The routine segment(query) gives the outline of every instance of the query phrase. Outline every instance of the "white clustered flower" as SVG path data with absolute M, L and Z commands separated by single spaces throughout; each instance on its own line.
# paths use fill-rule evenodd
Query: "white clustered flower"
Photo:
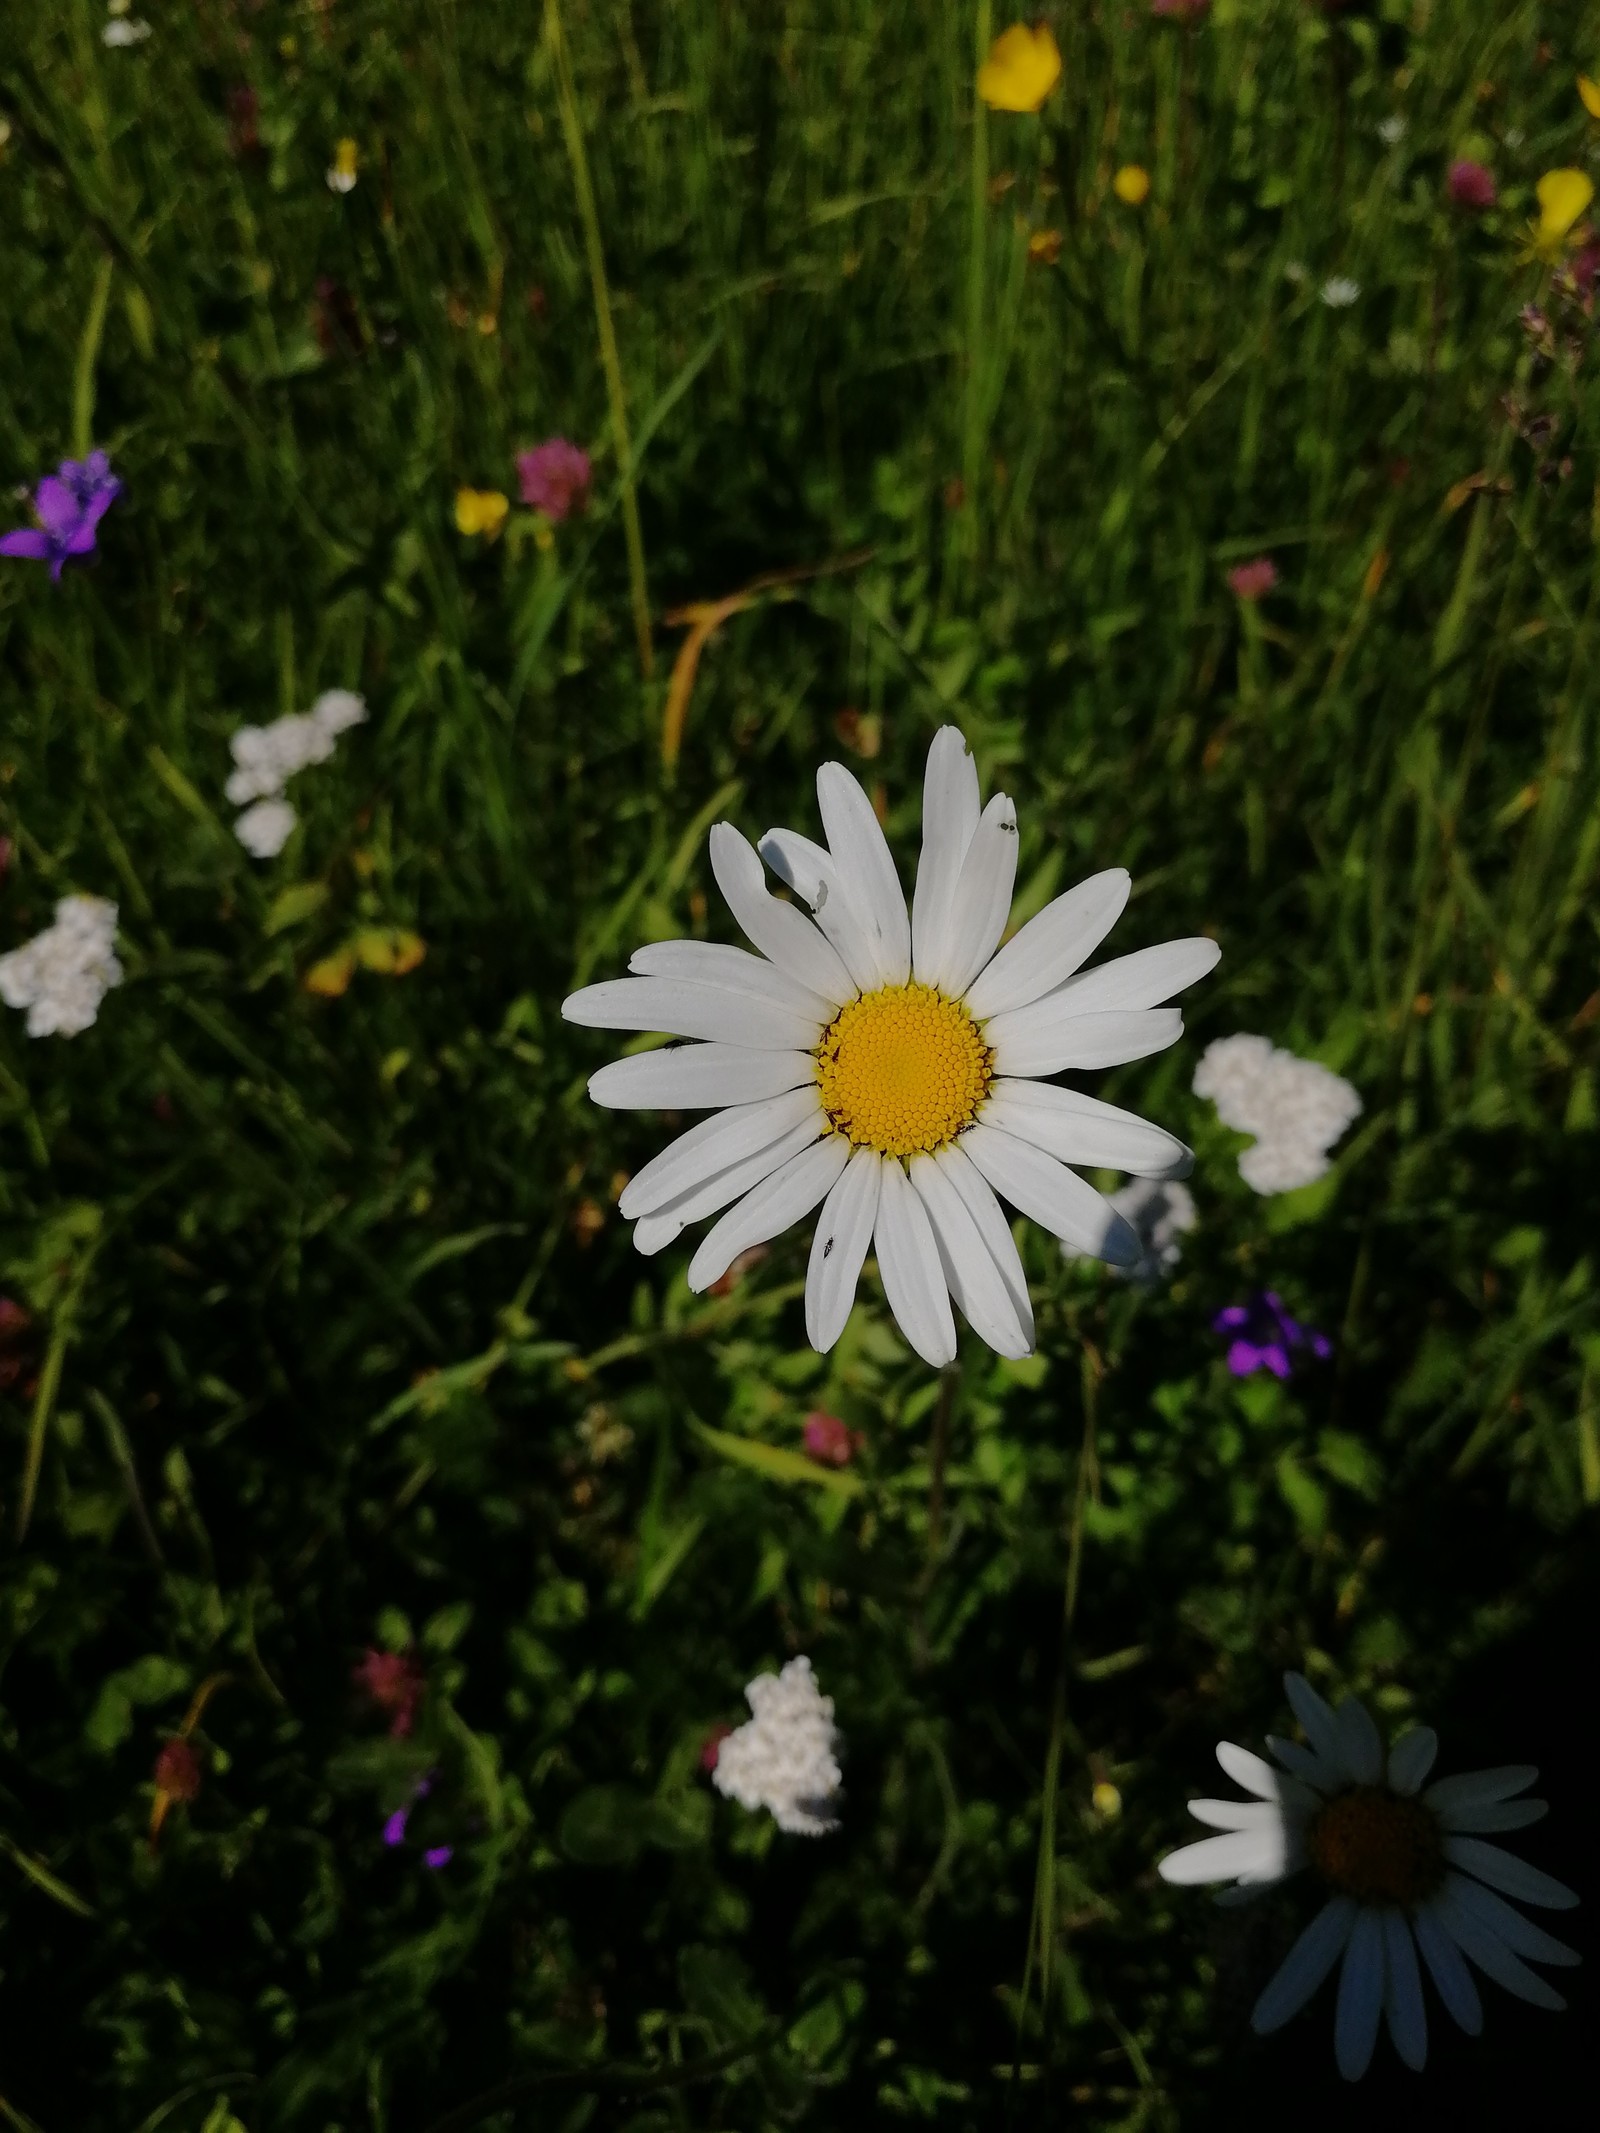
M 1259 1194 L 1272 1196 L 1316 1182 L 1329 1171 L 1328 1151 L 1364 1108 L 1360 1095 L 1350 1083 L 1321 1065 L 1274 1046 L 1267 1037 L 1241 1034 L 1213 1042 L 1201 1057 L 1192 1084 L 1195 1093 L 1214 1102 L 1221 1121 L 1232 1129 L 1257 1135 L 1256 1144 L 1239 1157 L 1240 1176 Z
M 1397 146 L 1405 137 L 1407 130 L 1407 121 L 1397 113 L 1381 121 L 1376 130 L 1381 140 L 1388 146 Z
M 1361 293 L 1360 284 L 1352 278 L 1341 276 L 1332 276 L 1323 283 L 1319 292 L 1322 303 L 1331 310 L 1347 308 L 1356 302 Z
M 823 1353 L 841 1338 L 870 1249 L 891 1314 L 918 1356 L 939 1368 L 958 1352 L 952 1298 L 979 1337 L 1011 1359 L 1031 1354 L 1035 1327 L 1023 1269 L 1001 1199 L 1078 1249 L 1117 1265 L 1137 1266 L 1144 1251 L 1131 1226 L 1071 1165 L 1169 1179 L 1192 1168 L 1192 1152 L 1163 1129 L 1047 1077 L 1102 1069 L 1163 1051 L 1183 1034 L 1175 996 L 1214 968 L 1221 950 L 1207 936 L 1166 942 L 1084 969 L 1128 903 L 1130 874 L 1110 867 L 1056 898 L 1005 941 L 1019 847 L 1014 802 L 997 792 L 982 806 L 977 766 L 958 728 L 935 735 L 925 773 L 921 855 L 910 911 L 885 834 L 861 784 L 839 763 L 821 766 L 816 780 L 826 847 L 787 829 L 769 830 L 757 850 L 729 823 L 711 828 L 710 867 L 736 921 L 762 954 L 704 941 L 661 941 L 634 952 L 630 977 L 588 986 L 563 1002 L 564 1019 L 593 1028 L 662 1032 L 700 1042 L 625 1056 L 590 1078 L 590 1098 L 605 1107 L 714 1111 L 631 1177 L 618 1203 L 646 1255 L 673 1244 L 687 1225 L 725 1209 L 689 1262 L 689 1287 L 706 1291 L 751 1247 L 768 1242 L 819 1208 L 804 1295 L 807 1337 Z M 762 859 L 795 899 L 782 901 L 766 887 Z
M 111 0 L 109 11 L 110 18 L 102 28 L 102 42 L 105 47 L 114 49 L 131 47 L 151 36 L 151 25 L 143 19 L 129 19 L 129 0 Z
M 1192 1800 L 1194 1818 L 1226 1833 L 1186 1846 L 1159 1861 L 1159 1872 L 1170 1884 L 1236 1883 L 1220 1900 L 1241 1902 L 1309 1866 L 1328 1896 L 1256 2002 L 1251 2025 L 1261 2035 L 1278 2029 L 1303 2007 L 1343 1958 L 1335 2019 L 1335 2061 L 1346 2080 L 1360 2079 L 1369 2066 L 1383 2016 L 1402 2062 L 1420 2071 L 1427 2055 L 1427 2020 L 1418 1950 L 1448 2012 L 1468 2035 L 1480 2034 L 1484 2015 L 1468 1962 L 1521 1999 L 1557 2011 L 1567 2004 L 1524 1959 L 1569 1966 L 1581 1959 L 1503 1899 L 1562 1909 L 1580 1901 L 1574 1891 L 1483 1837 L 1523 1827 L 1544 1817 L 1546 1802 L 1517 1798 L 1538 1776 L 1534 1766 L 1507 1766 L 1444 1778 L 1422 1789 L 1436 1759 L 1437 1735 L 1425 1726 L 1406 1731 L 1387 1752 L 1370 1713 L 1351 1695 L 1334 1711 L 1300 1674 L 1290 1673 L 1284 1687 L 1310 1746 L 1268 1736 L 1267 1745 L 1281 1769 L 1231 1742 L 1218 1743 L 1216 1760 L 1251 1800 Z
M 833 1723 L 834 1701 L 820 1693 L 808 1657 L 792 1659 L 778 1675 L 761 1675 L 747 1685 L 745 1694 L 754 1716 L 720 1743 L 712 1780 L 718 1790 L 751 1811 L 770 1809 L 780 1829 L 790 1834 L 818 1836 L 837 1827 L 837 1804 L 842 1775 L 835 1753 L 839 1736 Z
M 1194 1200 L 1186 1186 L 1174 1180 L 1141 1178 L 1108 1195 L 1108 1204 L 1128 1222 L 1143 1248 L 1140 1260 L 1129 1267 L 1113 1267 L 1112 1272 L 1142 1288 L 1154 1288 L 1181 1258 L 1181 1237 L 1195 1226 L 1197 1212 Z M 1063 1255 L 1070 1260 L 1088 1257 L 1070 1244 L 1063 1244 Z
M 266 726 L 244 726 L 232 736 L 230 746 L 236 767 L 224 787 L 228 801 L 248 810 L 235 821 L 235 833 L 255 857 L 275 857 L 295 824 L 295 812 L 282 798 L 286 782 L 304 768 L 331 758 L 339 735 L 368 717 L 364 699 L 352 691 L 334 688 L 319 696 L 309 713 L 282 717 Z M 252 802 L 269 802 L 271 806 L 248 806 Z
M 28 1010 L 27 1030 L 30 1037 L 79 1034 L 93 1025 L 106 992 L 121 982 L 124 972 L 114 952 L 118 907 L 114 902 L 88 895 L 69 895 L 58 902 L 53 925 L 22 947 L 0 958 L 0 997 L 9 1007 Z

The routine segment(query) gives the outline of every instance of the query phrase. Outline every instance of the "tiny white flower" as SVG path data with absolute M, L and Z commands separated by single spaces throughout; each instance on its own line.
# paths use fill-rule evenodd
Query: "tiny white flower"
M 1503 137 L 1504 145 L 1509 149 L 1516 149 L 1523 145 L 1526 136 L 1520 127 L 1512 127 L 1505 130 Z
M 337 688 L 325 691 L 314 702 L 308 716 L 328 737 L 335 738 L 350 728 L 367 720 L 368 714 L 365 700 L 360 694 L 347 689 Z
M 22 947 L 0 958 L 0 1000 L 12 1008 L 28 1010 L 27 1030 L 30 1037 L 80 1034 L 95 1022 L 104 994 L 122 981 L 124 972 L 114 952 L 117 904 L 94 896 L 72 895 L 58 901 L 53 925 Z
M 104 25 L 101 33 L 103 45 L 111 49 L 130 48 L 151 36 L 151 25 L 143 19 L 129 19 L 126 12 L 113 9 L 111 18 Z
M 1201 1057 L 1192 1083 L 1196 1095 L 1212 1100 L 1224 1125 L 1257 1136 L 1256 1144 L 1239 1157 L 1240 1174 L 1259 1194 L 1272 1195 L 1314 1183 L 1329 1170 L 1328 1152 L 1363 1109 L 1362 1097 L 1350 1083 L 1317 1062 L 1301 1059 L 1261 1036 L 1241 1034 L 1214 1041 Z
M 1381 140 L 1388 146 L 1396 146 L 1404 139 L 1407 132 L 1407 121 L 1398 114 L 1394 114 L 1381 121 L 1376 130 Z
M 1191 1800 L 1190 1814 L 1223 1834 L 1184 1847 L 1159 1862 L 1161 1877 L 1179 1886 L 1233 1880 L 1223 1899 L 1239 1901 L 1308 1867 L 1326 1891 L 1326 1901 L 1261 1994 L 1251 2019 L 1257 2033 L 1272 2033 L 1299 2012 L 1342 1959 L 1335 2018 L 1335 2059 L 1345 2079 L 1358 2080 L 1369 2067 L 1382 2017 L 1403 2063 L 1419 2071 L 1427 2058 L 1427 2021 L 1418 1953 L 1453 2020 L 1472 2036 L 1483 2028 L 1482 2002 L 1466 1961 L 1523 2000 L 1556 2011 L 1566 2004 L 1528 1961 L 1570 1966 L 1580 1958 L 1503 1899 L 1558 1909 L 1577 1905 L 1576 1893 L 1483 1837 L 1530 1825 L 1547 1812 L 1544 1801 L 1518 1798 L 1538 1776 L 1533 1766 L 1509 1766 L 1441 1779 L 1422 1790 L 1437 1754 L 1437 1736 L 1427 1727 L 1407 1731 L 1387 1750 L 1365 1705 L 1349 1696 L 1334 1711 L 1300 1674 L 1290 1673 L 1284 1687 L 1310 1745 L 1267 1736 L 1277 1767 L 1232 1742 L 1217 1745 L 1217 1761 L 1250 1800 Z
M 1019 851 L 1014 805 L 1003 793 L 981 808 L 977 769 L 960 731 L 947 726 L 934 738 L 926 768 L 921 859 L 910 914 L 887 842 L 865 791 L 841 764 L 824 764 L 816 780 L 827 848 L 789 830 L 770 830 L 757 851 L 728 823 L 710 830 L 711 868 L 735 918 L 763 954 L 699 941 L 660 941 L 634 953 L 631 977 L 586 987 L 563 1002 L 564 1018 L 594 1028 L 664 1032 L 702 1042 L 624 1057 L 590 1078 L 591 1099 L 607 1107 L 715 1111 L 636 1173 L 618 1202 L 646 1255 L 673 1243 L 687 1225 L 726 1208 L 688 1266 L 690 1288 L 703 1292 L 749 1247 L 770 1240 L 820 1207 L 804 1300 L 809 1340 L 824 1353 L 841 1337 L 870 1248 L 892 1313 L 917 1355 L 938 1368 L 957 1353 L 951 1297 L 980 1337 L 1008 1358 L 1032 1352 L 1034 1326 L 1027 1286 L 1001 1198 L 1061 1239 L 1114 1264 L 1137 1266 L 1144 1251 L 1131 1225 L 1069 1165 L 1172 1179 L 1193 1165 L 1190 1150 L 1158 1126 L 1045 1078 L 1140 1059 L 1175 1043 L 1184 1025 L 1172 998 L 1215 966 L 1220 950 L 1205 936 L 1165 943 L 1083 970 L 1129 900 L 1130 875 L 1108 868 L 1051 902 L 1002 947 Z M 765 888 L 761 858 L 797 900 L 782 902 Z
M 1115 1267 L 1111 1271 L 1142 1288 L 1152 1288 L 1175 1267 L 1181 1256 L 1181 1237 L 1195 1225 L 1197 1211 L 1193 1197 L 1186 1186 L 1174 1180 L 1139 1178 L 1108 1196 L 1108 1204 L 1129 1223 L 1143 1248 L 1140 1260 L 1127 1268 Z M 1063 1255 L 1071 1260 L 1087 1256 L 1069 1244 L 1063 1244 Z
M 235 833 L 242 845 L 256 858 L 266 859 L 278 856 L 297 822 L 296 809 L 282 798 L 269 797 L 257 801 L 235 820 Z
M 334 753 L 339 735 L 368 717 L 364 699 L 352 691 L 337 689 L 322 693 L 308 714 L 288 714 L 265 726 L 243 726 L 230 737 L 230 748 L 236 768 L 225 783 L 225 795 L 232 805 L 243 807 L 254 801 L 281 798 L 288 781 L 306 767 L 327 761 Z
M 1309 278 L 1309 270 L 1303 261 L 1296 259 L 1287 262 L 1283 269 L 1284 278 L 1294 285 L 1303 285 Z
M 1355 303 L 1361 294 L 1360 283 L 1346 276 L 1332 276 L 1323 283 L 1319 292 L 1322 303 L 1331 310 L 1347 308 Z
M 808 1657 L 791 1660 L 778 1675 L 759 1675 L 744 1691 L 754 1716 L 720 1743 L 712 1780 L 718 1790 L 751 1811 L 770 1810 L 781 1829 L 791 1834 L 819 1836 L 835 1829 L 842 1774 L 835 1754 L 839 1738 L 833 1722 L 834 1702 L 820 1693 Z

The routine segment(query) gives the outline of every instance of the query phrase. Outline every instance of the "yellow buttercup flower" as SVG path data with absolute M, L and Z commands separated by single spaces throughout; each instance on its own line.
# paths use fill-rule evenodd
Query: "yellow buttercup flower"
M 458 531 L 465 535 L 483 535 L 492 541 L 501 531 L 509 510 L 509 499 L 499 491 L 480 491 L 464 486 L 457 490 L 455 502 L 455 521 Z
M 1061 67 L 1060 51 L 1048 26 L 1013 25 L 997 37 L 976 76 L 977 94 L 989 108 L 1016 113 L 1036 113 L 1060 77 Z
M 1136 164 L 1122 166 L 1116 173 L 1112 182 L 1112 188 L 1118 199 L 1131 206 L 1137 206 L 1143 203 L 1150 192 L 1151 180 L 1147 170 Z
M 1580 98 L 1585 108 L 1592 118 L 1600 120 L 1600 82 L 1580 74 L 1577 78 L 1577 87 Z
M 1540 178 L 1536 189 L 1540 212 L 1536 233 L 1537 249 L 1548 255 L 1556 253 L 1594 198 L 1594 184 L 1586 173 L 1573 167 L 1548 172 Z

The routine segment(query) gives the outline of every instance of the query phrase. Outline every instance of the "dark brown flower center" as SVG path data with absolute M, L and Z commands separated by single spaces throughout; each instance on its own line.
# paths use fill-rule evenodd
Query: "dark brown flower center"
M 1314 1814 L 1307 1827 L 1306 1842 L 1311 1864 L 1334 1891 L 1366 1905 L 1413 1906 L 1432 1894 L 1444 1877 L 1445 1863 L 1442 1838 L 1435 1816 L 1417 1800 L 1397 1796 L 1382 1787 L 1356 1787 L 1333 1797 Z

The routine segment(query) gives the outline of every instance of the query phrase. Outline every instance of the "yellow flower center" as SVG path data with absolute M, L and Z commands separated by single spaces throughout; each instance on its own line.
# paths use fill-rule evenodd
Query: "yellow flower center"
M 968 1011 L 933 988 L 913 982 L 867 993 L 844 1007 L 825 1032 L 816 1054 L 822 1105 L 833 1127 L 856 1146 L 869 1146 L 888 1156 L 936 1151 L 972 1122 L 993 1078 L 992 1055 Z
M 1398 1797 L 1381 1787 L 1357 1787 L 1331 1798 L 1313 1817 L 1307 1828 L 1307 1846 L 1312 1865 L 1336 1893 L 1350 1896 L 1360 1904 L 1413 1906 L 1432 1894 L 1444 1877 L 1445 1863 L 1441 1833 L 1435 1817 L 1416 1799 Z

